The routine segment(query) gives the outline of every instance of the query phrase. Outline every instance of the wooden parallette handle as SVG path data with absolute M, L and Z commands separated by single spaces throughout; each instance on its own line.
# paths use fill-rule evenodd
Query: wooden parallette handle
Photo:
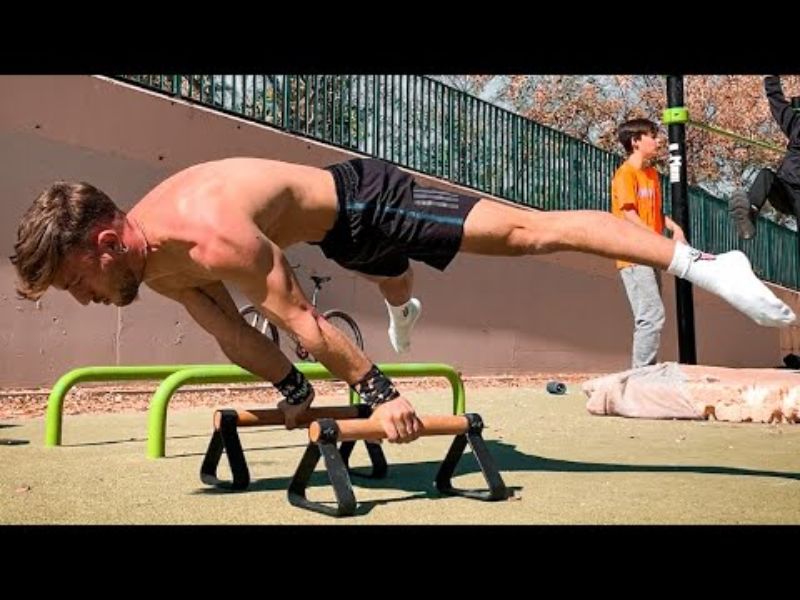
M 245 427 L 271 425 L 284 425 L 284 416 L 280 409 L 254 409 L 252 410 L 236 410 L 237 416 L 237 427 Z M 333 407 L 310 407 L 303 416 L 298 419 L 298 425 L 305 426 L 314 421 L 321 418 L 344 419 L 355 419 L 359 417 L 362 410 L 357 406 L 337 406 Z M 214 414 L 213 420 L 215 431 L 221 427 L 221 411 L 217 410 Z
M 349 441 L 383 439 L 387 437 L 379 421 L 371 418 L 355 420 L 336 421 L 338 432 L 337 441 Z M 465 433 L 469 428 L 469 422 L 464 415 L 435 416 L 420 416 L 423 426 L 422 436 L 445 435 L 456 435 Z M 309 441 L 318 442 L 321 436 L 322 428 L 318 422 L 313 422 L 309 427 Z

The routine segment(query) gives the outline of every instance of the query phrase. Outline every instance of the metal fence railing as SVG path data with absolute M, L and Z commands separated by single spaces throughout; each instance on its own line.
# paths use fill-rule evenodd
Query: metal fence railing
M 611 178 L 622 159 L 618 156 L 422 75 L 123 75 L 115 78 L 217 110 L 375 157 L 524 205 L 545 210 L 592 209 L 609 211 Z M 707 252 L 723 252 L 737 247 L 747 253 L 760 278 L 798 289 L 798 245 L 796 233 L 765 219 L 760 219 L 758 236 L 744 244 L 738 239 L 728 217 L 726 202 L 698 188 L 689 188 L 692 243 Z M 662 192 L 669 212 L 669 193 L 667 177 L 662 177 Z

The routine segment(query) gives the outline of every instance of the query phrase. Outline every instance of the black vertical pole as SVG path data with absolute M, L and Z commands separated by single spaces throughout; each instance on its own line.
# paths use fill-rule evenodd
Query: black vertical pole
M 691 243 L 686 163 L 686 145 L 685 124 L 688 119 L 688 112 L 684 106 L 683 75 L 669 75 L 667 79 L 667 109 L 664 113 L 664 121 L 668 126 L 669 154 L 669 171 L 672 206 L 672 218 L 684 231 L 687 242 Z M 688 281 L 676 277 L 676 306 L 678 330 L 679 362 L 685 364 L 697 364 L 692 287 Z

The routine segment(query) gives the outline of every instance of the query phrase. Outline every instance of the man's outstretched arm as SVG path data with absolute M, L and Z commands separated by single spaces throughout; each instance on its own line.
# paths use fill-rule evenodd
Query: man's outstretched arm
M 292 364 L 274 343 L 246 322 L 241 316 L 230 294 L 220 281 L 208 285 L 183 291 L 177 299 L 200 326 L 214 337 L 224 354 L 233 362 L 268 381 L 277 382 L 287 374 Z
M 214 336 L 225 355 L 236 364 L 272 383 L 285 399 L 278 405 L 286 415 L 287 427 L 295 427 L 293 417 L 307 408 L 314 399 L 314 388 L 272 341 L 244 321 L 228 291 L 220 281 L 203 286 L 189 289 L 176 293 L 160 292 L 182 304 L 201 327 Z
M 796 141 L 800 140 L 800 113 L 795 112 L 791 107 L 782 90 L 780 77 L 776 75 L 771 75 L 764 78 L 764 85 L 765 91 L 773 117 L 778 124 L 782 131 L 790 141 Z
M 375 418 L 379 419 L 390 441 L 411 441 L 419 435 L 421 426 L 412 405 L 400 395 L 393 385 L 347 337 L 317 312 L 306 297 L 280 248 L 265 236 L 252 224 L 240 224 L 235 240 L 220 239 L 204 258 L 205 266 L 220 278 L 234 283 L 272 322 L 293 333 L 307 350 L 336 376 L 351 385 L 375 410 Z

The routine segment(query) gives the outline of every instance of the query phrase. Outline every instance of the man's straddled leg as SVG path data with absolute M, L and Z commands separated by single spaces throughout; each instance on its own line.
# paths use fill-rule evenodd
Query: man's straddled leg
M 543 254 L 561 251 L 576 251 L 625 260 L 665 270 L 721 297 L 761 325 L 781 327 L 793 323 L 796 317 L 789 307 L 777 298 L 755 275 L 746 256 L 741 251 L 731 251 L 715 257 L 619 219 L 608 213 L 596 211 L 562 211 L 542 212 L 524 209 L 482 198 L 470 212 L 465 223 L 460 251 L 477 254 L 517 256 L 528 254 Z
M 757 216 L 768 199 L 773 207 L 780 212 L 789 215 L 795 213 L 791 201 L 782 183 L 770 168 L 761 169 L 747 192 L 743 190 L 737 190 L 733 192 L 729 201 L 729 211 L 740 238 L 747 240 L 755 237 L 755 228 Z
M 421 302 L 416 298 L 412 297 L 413 283 L 413 271 L 410 266 L 403 275 L 395 277 L 388 277 L 377 283 L 384 297 L 390 320 L 388 331 L 390 342 L 396 353 L 407 353 L 410 349 L 410 338 L 412 330 L 421 313 Z
M 378 276 L 358 273 L 363 277 L 377 284 L 384 298 L 389 316 L 388 336 L 393 349 L 398 353 L 407 353 L 410 349 L 410 340 L 412 330 L 421 313 L 421 303 L 419 299 L 412 297 L 413 285 L 413 271 L 410 266 L 403 274 L 396 276 Z
M 458 251 L 465 217 L 478 198 L 417 186 L 411 175 L 386 162 L 373 159 L 356 159 L 328 167 L 336 184 L 339 214 L 334 227 L 319 244 L 324 254 L 342 266 L 356 272 L 377 284 L 386 302 L 390 320 L 388 331 L 390 342 L 397 353 L 409 351 L 411 331 L 421 312 L 421 302 L 412 296 L 413 274 L 408 260 L 421 261 L 438 270 L 444 270 Z
M 421 313 L 421 300 L 412 297 L 406 302 L 401 305 L 393 305 L 385 300 L 390 317 L 390 324 L 388 330 L 389 339 L 394 350 L 398 353 L 405 353 L 410 350 L 411 342 L 411 332 Z

